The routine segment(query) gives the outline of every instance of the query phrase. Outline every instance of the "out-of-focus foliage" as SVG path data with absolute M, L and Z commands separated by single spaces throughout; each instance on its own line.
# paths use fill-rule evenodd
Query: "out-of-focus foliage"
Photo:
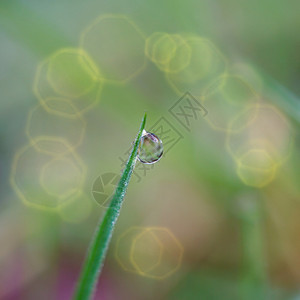
M 147 111 L 148 119 L 147 129 L 163 140 L 164 154 L 160 162 L 152 166 L 137 163 L 97 290 L 95 299 L 297 299 L 300 280 L 299 249 L 300 181 L 299 136 L 300 109 L 299 94 L 300 3 L 268 0 L 238 1 L 93 1 L 1 1 L 0 6 L 0 192 L 0 299 L 67 299 L 72 295 L 87 245 L 98 219 L 104 213 L 128 156 L 140 117 Z

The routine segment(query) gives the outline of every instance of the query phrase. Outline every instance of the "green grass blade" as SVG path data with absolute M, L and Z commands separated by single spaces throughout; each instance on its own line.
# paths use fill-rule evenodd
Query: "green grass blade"
M 87 257 L 83 266 L 81 275 L 79 279 L 76 293 L 74 299 L 91 299 L 92 294 L 99 275 L 104 262 L 104 260 L 112 235 L 117 219 L 120 213 L 120 211 L 128 184 L 135 165 L 139 145 L 145 125 L 146 119 L 146 114 L 145 114 L 135 141 L 133 148 L 112 199 L 110 205 L 105 214 L 97 229 L 94 239 L 91 243 Z

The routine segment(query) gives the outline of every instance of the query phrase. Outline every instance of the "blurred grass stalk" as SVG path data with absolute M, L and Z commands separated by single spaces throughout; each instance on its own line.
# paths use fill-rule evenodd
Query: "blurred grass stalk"
M 279 107 L 281 110 L 285 112 L 288 116 L 299 124 L 300 122 L 300 99 L 294 94 L 275 80 L 270 76 L 264 73 L 263 71 L 256 67 L 256 68 L 263 78 L 264 84 L 265 93 L 269 96 L 268 100 Z
M 244 194 L 240 200 L 239 198 L 240 210 L 239 214 L 242 238 L 242 263 L 240 289 L 239 290 L 241 299 L 249 300 L 254 299 L 260 300 L 267 299 L 268 290 L 266 266 L 265 255 L 264 251 L 265 247 L 262 229 L 262 215 L 263 213 L 258 193 L 251 194 Z
M 78 283 L 77 290 L 74 299 L 91 299 L 98 277 L 100 274 L 109 245 L 115 225 L 118 218 L 131 175 L 133 171 L 137 157 L 138 149 L 144 128 L 145 128 L 146 114 L 145 114 L 141 123 L 133 148 L 112 199 L 110 205 L 98 227 L 94 238 L 91 243 Z

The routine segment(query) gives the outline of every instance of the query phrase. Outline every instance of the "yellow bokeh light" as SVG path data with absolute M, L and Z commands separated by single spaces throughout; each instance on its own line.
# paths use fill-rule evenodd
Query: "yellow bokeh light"
M 80 40 L 80 47 L 89 54 L 97 65 L 101 70 L 100 79 L 112 83 L 124 83 L 140 73 L 145 67 L 146 60 L 144 52 L 145 44 L 145 39 L 144 35 L 135 23 L 127 17 L 122 15 L 102 15 L 94 21 L 82 32 Z
M 135 267 L 132 263 L 130 259 L 130 254 L 132 246 L 132 243 L 136 237 L 137 236 L 144 232 L 145 228 L 141 227 L 133 226 L 128 229 L 119 236 L 117 241 L 116 244 L 115 253 L 115 257 L 120 266 L 127 272 L 138 273 Z
M 48 194 L 53 196 L 60 200 L 68 197 L 73 194 L 77 192 L 80 185 L 82 181 L 82 172 L 78 166 L 74 162 L 70 157 L 64 156 L 58 156 L 48 162 L 42 166 L 40 176 L 40 184 Z
M 170 60 L 175 54 L 177 46 L 176 42 L 174 39 L 173 35 L 171 35 L 167 33 L 159 32 L 155 32 L 146 39 L 145 52 L 146 56 L 152 61 L 158 65 L 156 66 L 163 66 L 169 62 Z
M 161 264 L 162 255 L 163 249 L 163 245 L 156 236 L 148 227 L 140 233 L 141 234 L 136 235 L 131 245 L 130 254 L 130 260 L 132 264 L 138 272 L 139 274 L 146 275 L 154 269 Z
M 80 145 L 83 139 L 86 127 L 86 124 L 84 120 L 70 101 L 65 99 L 60 99 L 59 102 L 66 107 L 69 107 L 69 111 L 74 111 L 74 115 L 72 117 L 68 116 L 68 117 L 56 112 L 51 112 L 47 110 L 40 104 L 29 111 L 25 132 L 27 136 L 33 145 L 40 151 L 50 154 L 60 154 L 56 151 L 62 151 L 61 154 L 67 151 L 66 147 L 56 148 L 58 142 L 61 146 L 64 143 L 59 143 L 58 139 L 66 140 L 73 150 Z M 47 99 L 46 104 L 51 106 L 52 99 Z
M 188 67 L 191 61 L 192 50 L 190 46 L 187 42 L 181 35 L 175 34 L 172 37 L 172 38 L 176 46 L 175 53 L 170 58 L 167 62 L 167 63 L 163 65 L 161 63 L 159 66 L 161 70 L 166 72 L 167 73 L 171 73 L 176 74 Z
M 127 271 L 136 273 L 142 276 L 155 279 L 165 279 L 178 270 L 182 261 L 183 251 L 182 245 L 169 229 L 164 227 L 131 227 L 120 236 L 117 242 L 115 255 L 117 260 L 123 269 Z
M 254 105 L 248 107 L 231 121 L 226 140 L 227 149 L 232 156 L 237 159 L 246 153 L 249 149 L 258 149 L 266 151 L 278 164 L 283 163 L 289 156 L 291 150 L 293 138 L 292 139 L 293 134 L 289 123 L 287 119 L 276 107 L 263 103 Z
M 180 65 L 184 66 L 175 72 L 166 72 L 166 79 L 177 94 L 181 95 L 188 91 L 196 97 L 201 98 L 203 94 L 203 89 L 207 87 L 213 80 L 225 72 L 227 68 L 227 62 L 225 58 L 221 53 L 214 45 L 211 41 L 195 35 L 186 35 L 184 36 L 180 35 L 180 38 L 185 42 L 180 43 L 181 47 L 179 47 L 169 65 L 171 65 L 173 61 L 175 65 L 178 64 L 177 59 Z M 188 62 L 186 65 L 181 62 Z
M 62 49 L 54 53 L 49 59 L 49 63 L 47 73 L 47 77 L 49 82 L 52 87 L 58 94 L 66 97 L 75 98 L 79 97 L 86 94 L 95 86 L 97 78 L 99 77 L 99 73 L 95 65 L 85 52 L 81 50 L 72 48 L 68 48 L 66 49 Z
M 227 74 L 223 74 L 217 78 L 203 91 L 202 102 L 204 106 L 209 112 L 205 119 L 212 128 L 216 130 L 228 132 L 230 130 L 235 130 L 235 128 L 230 126 L 231 121 L 247 107 L 251 105 L 253 106 L 259 102 L 259 98 L 255 91 L 251 88 L 249 84 L 240 77 L 235 75 Z M 249 120 L 243 120 L 245 123 L 249 122 Z M 248 117 L 251 119 L 252 115 Z
M 178 73 L 184 69 L 189 65 L 191 57 L 191 49 L 187 42 L 181 35 L 177 34 L 170 34 L 166 33 L 154 32 L 146 41 L 146 45 L 145 52 L 149 59 L 162 71 L 166 73 Z
M 81 49 L 75 48 L 64 48 L 57 51 L 41 62 L 38 66 L 33 86 L 33 90 L 44 109 L 51 113 L 55 113 L 67 117 L 73 117 L 92 108 L 99 101 L 103 83 L 99 78 L 99 69 L 86 52 Z M 69 100 L 72 104 L 72 106 L 64 104 L 63 100 Z
M 84 165 L 78 156 L 66 142 L 59 139 L 57 143 L 63 143 L 61 147 L 69 150 L 63 155 L 50 155 L 43 152 L 37 151 L 33 144 L 26 145 L 19 150 L 16 154 L 13 161 L 10 180 L 12 186 L 15 191 L 24 204 L 35 208 L 47 210 L 56 210 L 61 204 L 76 198 L 81 194 L 86 174 L 86 170 Z M 55 167 L 55 162 L 61 162 L 63 161 L 68 162 L 63 164 L 58 163 Z M 76 169 L 76 173 L 72 172 Z M 65 174 L 65 176 L 60 175 Z
M 278 165 L 266 151 L 258 149 L 252 149 L 248 151 L 237 160 L 237 173 L 240 178 L 246 185 L 254 187 L 261 188 L 265 186 L 271 182 L 275 177 L 277 171 Z

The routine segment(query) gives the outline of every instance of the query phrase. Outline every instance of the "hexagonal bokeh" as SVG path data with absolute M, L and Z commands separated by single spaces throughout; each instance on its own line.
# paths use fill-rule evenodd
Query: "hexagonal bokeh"
M 181 35 L 175 34 L 170 35 L 170 34 L 157 32 L 148 37 L 146 42 L 146 46 L 145 51 L 150 60 L 155 63 L 158 68 L 164 72 L 169 73 L 178 73 L 189 65 L 191 57 L 191 48 L 186 41 Z
M 59 199 L 64 199 L 76 192 L 77 188 L 80 184 L 81 178 L 81 171 L 78 167 L 69 157 L 59 156 L 54 158 L 42 166 L 40 177 L 40 184 L 48 194 L 53 196 Z
M 236 129 L 234 128 L 229 128 L 231 120 L 246 109 L 244 108 L 259 102 L 259 97 L 249 84 L 239 76 L 228 74 L 223 74 L 214 80 L 203 92 L 202 103 L 209 112 L 205 119 L 214 130 L 227 131 Z M 245 119 L 244 122 L 248 122 L 250 121 Z M 251 116 L 248 117 L 251 121 Z
M 174 57 L 176 51 L 177 45 L 172 35 L 162 32 L 156 32 L 152 34 L 146 39 L 145 49 L 145 53 L 148 58 L 153 62 L 162 67 L 170 61 L 172 57 Z
M 288 158 L 291 150 L 293 139 L 293 134 L 289 123 L 285 116 L 276 108 L 270 105 L 261 103 L 257 105 L 253 105 L 247 108 L 235 117 L 230 124 L 230 129 L 228 132 L 226 142 L 228 151 L 235 159 L 239 159 L 243 155 L 252 149 L 265 151 L 278 165 Z
M 117 242 L 115 255 L 118 262 L 124 270 L 136 273 L 143 276 L 155 279 L 162 279 L 166 278 L 175 272 L 180 266 L 183 254 L 183 247 L 174 235 L 170 231 L 169 229 L 162 227 L 131 227 L 120 236 Z
M 80 47 L 86 51 L 101 70 L 100 78 L 109 82 L 116 83 L 124 83 L 142 71 L 146 62 L 144 51 L 145 45 L 145 37 L 136 24 L 126 16 L 118 15 L 105 15 L 99 17 L 93 22 L 82 32 L 80 40 Z
M 70 148 L 65 155 L 56 156 L 37 151 L 35 147 L 31 144 L 25 146 L 18 151 L 15 156 L 12 167 L 11 176 L 11 182 L 12 186 L 23 203 L 30 206 L 41 209 L 57 209 L 61 204 L 78 197 L 81 193 L 85 177 L 85 167 L 81 160 L 66 142 L 58 139 L 56 143 L 63 143 L 62 148 Z
M 135 237 L 132 243 L 130 251 L 130 258 L 132 263 L 139 274 L 147 275 L 148 274 L 162 263 L 163 245 L 153 232 L 147 228 Z
M 130 260 L 130 254 L 132 246 L 132 243 L 136 237 L 137 236 L 144 232 L 145 228 L 143 227 L 139 227 L 133 226 L 128 229 L 119 236 L 117 242 L 116 241 L 115 256 L 116 260 L 125 271 L 134 273 L 138 273 L 135 266 L 134 266 Z
M 76 48 L 64 48 L 57 51 L 43 61 L 38 66 L 33 87 L 34 92 L 41 104 L 47 111 L 56 113 L 66 117 L 75 116 L 91 108 L 99 100 L 102 88 L 102 82 L 99 78 L 99 70 L 87 53 L 80 49 Z M 71 107 L 61 100 L 68 100 L 72 103 Z
M 47 72 L 47 77 L 50 84 L 55 91 L 59 94 L 66 97 L 75 98 L 79 97 L 88 93 L 92 89 L 95 84 L 95 82 L 99 76 L 99 73 L 95 65 L 88 56 L 82 50 L 68 49 L 61 49 L 53 54 L 50 58 L 48 67 Z
M 174 56 L 168 65 L 174 64 L 176 67 L 174 72 L 166 72 L 166 79 L 177 94 L 181 95 L 188 91 L 196 97 L 200 98 L 203 94 L 203 89 L 210 85 L 215 79 L 226 71 L 227 67 L 227 62 L 225 58 L 217 48 L 208 40 L 195 35 L 181 35 L 179 39 L 185 41 L 179 43 Z
M 160 67 L 163 70 L 167 73 L 177 74 L 182 71 L 186 69 L 190 64 L 192 59 L 192 50 L 191 46 L 186 39 L 184 39 L 181 35 L 175 34 L 171 36 L 176 45 L 176 49 L 174 54 L 168 62 Z
M 237 160 L 237 173 L 241 180 L 247 185 L 254 187 L 260 188 L 265 186 L 271 182 L 274 178 L 278 169 L 278 165 L 267 152 L 263 150 L 251 149 L 243 155 Z
M 39 152 L 40 151 L 50 154 L 61 154 L 67 151 L 68 149 L 64 147 L 57 147 L 57 140 L 60 139 L 67 141 L 69 146 L 74 149 L 81 144 L 86 128 L 86 123 L 80 114 L 76 113 L 76 109 L 70 101 L 66 99 L 60 99 L 61 104 L 75 112 L 74 116 L 68 117 L 55 112 L 51 112 L 47 110 L 40 104 L 29 111 L 26 128 L 26 133 L 29 139 Z M 52 99 L 47 99 L 46 104 L 51 106 Z

